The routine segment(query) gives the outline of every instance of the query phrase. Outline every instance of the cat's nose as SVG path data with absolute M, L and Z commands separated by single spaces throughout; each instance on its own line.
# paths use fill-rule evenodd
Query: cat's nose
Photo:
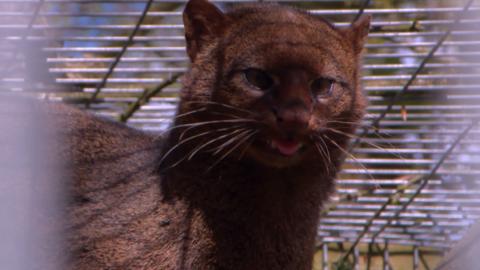
M 293 108 L 277 108 L 271 109 L 276 118 L 277 124 L 283 131 L 290 133 L 291 132 L 300 132 L 308 126 L 309 116 L 307 111 L 302 108 L 297 107 Z

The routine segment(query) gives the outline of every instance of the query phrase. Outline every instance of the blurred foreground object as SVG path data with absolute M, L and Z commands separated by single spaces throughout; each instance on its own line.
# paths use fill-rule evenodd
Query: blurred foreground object
M 441 263 L 437 266 L 436 270 L 474 270 L 479 269 L 480 263 L 480 223 L 477 223 L 468 230 L 461 241 L 456 244 L 447 254 L 443 259 Z
M 61 176 L 61 166 L 51 150 L 54 144 L 58 144 L 61 140 L 55 136 L 55 128 L 44 116 L 41 109 L 42 104 L 37 101 L 10 96 L 0 95 L 0 233 L 1 237 L 0 246 L 0 268 L 11 270 L 37 269 L 48 270 L 62 269 L 58 254 L 61 249 L 61 238 L 58 234 L 60 230 L 63 201 L 63 182 L 67 179 Z

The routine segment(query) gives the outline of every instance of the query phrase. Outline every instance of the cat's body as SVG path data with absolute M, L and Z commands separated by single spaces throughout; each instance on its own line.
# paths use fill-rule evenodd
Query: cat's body
M 184 14 L 188 53 L 193 64 L 185 79 L 179 109 L 172 131 L 162 139 L 98 118 L 63 105 L 51 105 L 48 113 L 65 135 L 63 146 L 56 150 L 59 156 L 70 161 L 72 181 L 69 187 L 68 215 L 66 234 L 70 269 L 311 269 L 320 208 L 333 188 L 333 181 L 342 152 L 337 146 L 345 147 L 349 137 L 328 131 L 334 127 L 344 133 L 352 133 L 363 112 L 364 104 L 358 81 L 359 57 L 369 20 L 365 19 L 345 30 L 337 30 L 326 22 L 299 11 L 281 6 L 263 5 L 248 6 L 223 14 L 212 5 L 202 0 L 191 0 Z M 320 146 L 318 141 L 321 134 L 328 135 Z
M 54 124 L 64 128 L 62 133 L 68 134 L 63 141 L 71 147 L 60 150 L 64 158 L 73 157 L 71 171 L 74 176 L 71 193 L 72 200 L 67 212 L 70 220 L 67 232 L 72 269 L 310 269 L 320 204 L 332 188 L 332 178 L 325 178 L 321 171 L 312 170 L 315 166 L 306 164 L 295 169 L 269 170 L 252 161 L 231 165 L 220 165 L 217 171 L 204 174 L 205 169 L 212 163 L 208 160 L 179 167 L 177 171 L 162 178 L 156 169 L 162 140 L 61 105 L 52 105 L 55 113 L 48 116 L 62 120 Z

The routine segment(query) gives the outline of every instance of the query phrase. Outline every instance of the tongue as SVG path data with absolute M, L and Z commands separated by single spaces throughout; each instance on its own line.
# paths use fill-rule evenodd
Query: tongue
M 273 140 L 272 144 L 281 154 L 289 156 L 294 154 L 297 152 L 301 145 L 299 142 L 291 141 L 285 141 Z

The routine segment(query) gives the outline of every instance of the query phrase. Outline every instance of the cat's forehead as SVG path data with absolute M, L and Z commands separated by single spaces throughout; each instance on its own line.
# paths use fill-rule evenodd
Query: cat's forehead
M 316 17 L 303 11 L 284 6 L 267 4 L 261 5 L 248 5 L 237 8 L 227 14 L 232 21 L 229 30 L 224 38 L 224 44 L 233 45 L 239 50 L 252 49 L 252 46 L 257 47 L 268 47 L 272 48 L 282 46 L 290 46 L 293 50 L 296 47 L 304 47 L 317 48 L 317 53 L 337 48 L 344 53 L 348 51 L 349 44 L 335 27 L 320 17 Z
M 305 12 L 287 7 L 275 5 L 257 5 L 240 8 L 228 14 L 233 20 L 232 27 L 225 38 L 224 42 L 232 46 L 226 46 L 227 58 L 232 58 L 232 66 L 241 63 L 248 65 L 256 65 L 260 67 L 301 65 L 303 67 L 310 67 L 311 71 L 334 70 L 336 74 L 342 72 L 344 64 L 348 64 L 354 57 L 349 44 L 332 25 L 320 18 L 315 17 Z M 341 61 L 337 61 L 341 58 L 345 59 Z
M 233 20 L 234 26 L 241 27 L 257 24 L 257 25 L 266 24 L 289 24 L 293 26 L 301 26 L 305 28 L 314 28 L 320 31 L 336 31 L 332 24 L 320 17 L 316 17 L 306 12 L 306 11 L 290 7 L 268 3 L 262 4 L 256 4 L 245 4 L 238 6 L 227 13 L 229 17 Z

